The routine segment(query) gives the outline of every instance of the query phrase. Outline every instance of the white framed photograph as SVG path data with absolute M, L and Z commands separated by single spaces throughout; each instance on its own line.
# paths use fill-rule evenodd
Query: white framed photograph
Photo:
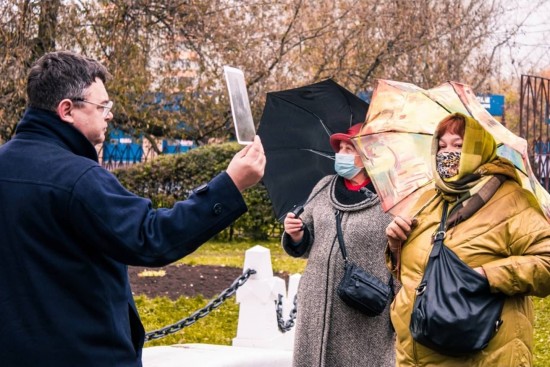
M 251 144 L 253 141 L 256 134 L 255 127 L 251 111 L 244 75 L 243 71 L 237 68 L 228 66 L 224 66 L 224 72 L 230 99 L 231 109 L 237 140 L 241 144 Z

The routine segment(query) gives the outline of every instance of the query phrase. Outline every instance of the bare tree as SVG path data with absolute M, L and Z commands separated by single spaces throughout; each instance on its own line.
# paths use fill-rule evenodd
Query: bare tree
M 294 87 L 332 77 L 354 92 L 369 89 L 376 78 L 408 81 L 424 87 L 432 87 L 446 80 L 456 80 L 470 84 L 476 89 L 485 88 L 494 70 L 494 55 L 521 26 L 511 27 L 497 34 L 498 20 L 510 11 L 503 0 L 421 0 L 413 2 L 400 0 L 276 0 L 200 0 L 191 2 L 187 0 L 83 0 L 64 1 L 20 1 L 0 2 L 0 72 L 0 139 L 6 141 L 13 135 L 15 126 L 25 107 L 24 85 L 28 66 L 40 54 L 52 49 L 71 49 L 99 59 L 112 71 L 114 79 L 108 86 L 112 99 L 116 101 L 114 126 L 147 137 L 158 135 L 191 139 L 202 144 L 211 138 L 226 139 L 232 136 L 229 104 L 222 74 L 224 64 L 244 69 L 255 120 L 259 122 L 266 92 Z
M 25 101 L 25 81 L 27 70 L 37 56 L 45 51 L 54 49 L 55 32 L 57 21 L 57 11 L 60 0 L 54 0 L 41 3 L 37 1 L 27 1 L 5 2 L 0 3 L 0 71 L 2 76 L 0 80 L 0 143 L 7 140 L 14 134 L 16 124 L 24 109 Z

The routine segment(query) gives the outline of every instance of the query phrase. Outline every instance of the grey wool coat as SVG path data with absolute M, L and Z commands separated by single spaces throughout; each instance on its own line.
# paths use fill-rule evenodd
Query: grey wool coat
M 390 274 L 386 266 L 384 253 L 387 242 L 385 230 L 392 218 L 381 209 L 377 195 L 368 190 L 365 194 L 346 190 L 342 177 L 328 176 L 321 180 L 312 191 L 311 200 L 305 207 L 301 217 L 306 226 L 303 240 L 295 245 L 287 234 L 282 234 L 282 246 L 288 254 L 295 257 L 306 257 L 308 261 L 298 287 L 298 304 L 293 367 L 325 366 L 330 367 L 382 367 L 395 365 L 394 335 L 389 316 L 390 301 L 382 314 L 375 317 L 369 317 L 347 306 L 339 297 L 335 291 L 344 273 L 344 262 L 336 235 L 336 210 L 343 212 L 342 225 L 344 239 L 349 259 L 381 279 L 385 283 L 389 281 Z

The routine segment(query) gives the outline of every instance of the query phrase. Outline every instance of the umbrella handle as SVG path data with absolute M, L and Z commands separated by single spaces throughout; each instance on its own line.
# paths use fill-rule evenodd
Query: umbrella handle
M 292 213 L 296 216 L 294 217 L 297 218 L 302 214 L 304 210 L 304 206 L 302 205 L 298 205 L 300 206 L 295 206 L 291 212 Z
M 298 206 L 295 206 L 291 212 L 295 215 L 295 218 L 299 218 L 299 216 L 303 213 L 304 209 L 304 206 L 302 205 Z M 302 230 L 306 229 L 305 228 L 305 223 L 303 223 L 301 229 Z

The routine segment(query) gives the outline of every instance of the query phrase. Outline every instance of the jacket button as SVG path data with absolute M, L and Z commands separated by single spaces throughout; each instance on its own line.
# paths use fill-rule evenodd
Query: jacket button
M 221 214 L 222 210 L 222 205 L 220 203 L 216 203 L 213 207 L 213 211 L 215 215 L 217 215 Z

